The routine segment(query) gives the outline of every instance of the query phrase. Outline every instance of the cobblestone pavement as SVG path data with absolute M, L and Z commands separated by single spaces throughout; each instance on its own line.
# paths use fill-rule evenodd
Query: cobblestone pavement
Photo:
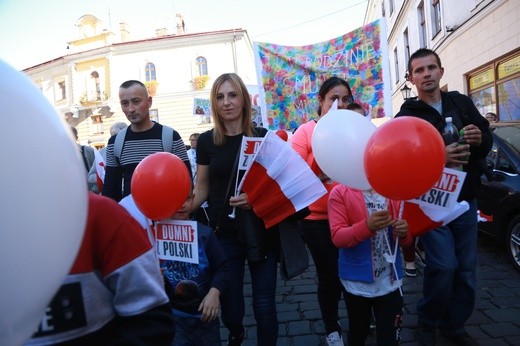
M 520 345 L 520 274 L 507 259 L 502 248 L 486 237 L 479 236 L 477 267 L 477 301 L 475 310 L 466 324 L 466 331 L 482 345 L 500 346 L 505 345 Z M 326 346 L 324 325 L 321 319 L 316 294 L 316 283 L 315 268 L 309 255 L 311 262 L 309 270 L 296 278 L 286 281 L 279 278 L 277 292 L 277 302 L 279 326 L 278 346 Z M 417 344 L 414 339 L 414 332 L 417 321 L 416 304 L 421 295 L 422 283 L 422 270 L 419 268 L 417 277 L 404 279 L 404 293 L 405 311 L 402 335 L 402 345 L 412 346 Z M 246 270 L 246 315 L 244 321 L 246 328 L 246 339 L 242 345 L 249 346 L 256 345 L 256 329 L 251 304 L 251 288 L 247 268 Z M 346 309 L 344 303 L 340 301 L 340 321 L 344 331 L 343 336 L 345 340 L 348 323 Z M 438 345 L 450 345 L 450 342 L 438 335 Z M 222 340 L 227 338 L 227 330 L 222 326 L 221 331 Z M 377 345 L 371 336 L 367 341 L 366 346 Z

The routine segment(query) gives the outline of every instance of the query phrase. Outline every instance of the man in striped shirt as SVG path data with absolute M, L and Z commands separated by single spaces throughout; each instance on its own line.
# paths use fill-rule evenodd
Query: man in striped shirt
M 157 152 L 170 151 L 184 161 L 191 177 L 191 169 L 184 143 L 176 130 L 172 129 L 165 129 L 173 131 L 172 144 L 165 147 L 163 143 L 163 125 L 150 120 L 149 110 L 152 104 L 152 98 L 148 93 L 146 86 L 142 82 L 135 80 L 129 80 L 121 84 L 119 91 L 120 102 L 122 110 L 130 123 L 126 131 L 121 152 L 117 155 L 114 149 L 117 135 L 111 137 L 108 141 L 106 156 L 106 171 L 102 194 L 119 202 L 124 197 L 130 194 L 131 179 L 136 166 L 147 156 Z

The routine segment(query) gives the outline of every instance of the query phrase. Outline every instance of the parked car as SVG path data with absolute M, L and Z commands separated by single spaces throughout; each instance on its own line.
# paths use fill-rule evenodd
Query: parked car
M 481 177 L 482 185 L 477 195 L 479 214 L 479 230 L 484 233 L 493 237 L 504 245 L 508 256 L 520 272 L 520 127 L 510 126 L 501 126 L 493 129 L 493 146 L 486 159 L 488 168 L 487 173 Z

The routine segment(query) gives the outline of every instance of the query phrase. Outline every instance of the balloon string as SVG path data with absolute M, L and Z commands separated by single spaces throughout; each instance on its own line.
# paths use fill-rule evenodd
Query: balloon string
M 398 246 L 398 239 L 399 238 L 395 237 L 394 254 L 394 259 L 393 266 L 395 271 L 396 279 L 397 277 L 397 271 L 395 265 L 395 261 L 397 256 Z M 404 210 L 404 201 L 399 201 L 399 203 L 398 220 L 402 219 L 402 217 Z M 399 288 L 401 295 L 402 297 L 403 295 L 402 288 L 400 284 Z
M 402 219 L 402 217 L 404 209 L 404 201 L 399 201 L 397 214 L 396 211 L 393 207 L 392 210 L 392 214 L 393 218 L 397 220 Z
M 150 242 L 151 242 L 153 247 L 155 251 L 154 252 L 155 257 L 159 263 L 159 257 L 157 249 L 158 244 L 157 243 L 157 238 L 158 226 L 156 222 L 152 221 L 150 225 L 148 225 L 147 230 Z
M 390 245 L 390 243 L 388 238 L 388 234 L 385 230 L 385 237 L 384 237 L 387 247 L 388 250 L 392 256 L 393 260 L 392 261 L 392 266 L 396 277 L 396 281 L 398 278 L 398 274 L 395 263 L 397 254 L 398 246 L 398 242 L 396 238 L 395 243 L 394 251 L 393 254 Z M 402 286 L 400 283 L 399 287 L 399 291 L 402 297 L 403 295 Z
M 235 182 L 235 189 L 234 196 L 236 196 L 238 192 L 237 187 L 238 189 L 238 180 L 240 169 L 237 165 L 237 172 Z M 234 219 L 236 216 L 236 207 L 233 207 L 232 212 L 232 213 L 228 215 L 229 218 Z

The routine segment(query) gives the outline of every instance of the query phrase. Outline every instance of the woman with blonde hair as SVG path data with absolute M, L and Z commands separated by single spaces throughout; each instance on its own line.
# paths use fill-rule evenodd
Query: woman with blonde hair
M 210 99 L 214 128 L 201 134 L 198 139 L 197 152 L 197 181 L 194 191 L 194 201 L 191 210 L 196 210 L 204 201 L 208 201 L 209 224 L 214 230 L 229 260 L 230 278 L 228 289 L 221 294 L 222 321 L 229 331 L 228 345 L 240 345 L 246 336 L 243 321 L 245 310 L 244 295 L 243 291 L 245 263 L 247 258 L 252 281 L 253 305 L 254 314 L 257 324 L 257 334 L 258 344 L 263 346 L 276 345 L 278 333 L 278 324 L 275 297 L 277 270 L 277 258 L 275 254 L 277 232 L 263 232 L 257 241 L 261 246 L 261 257 L 255 260 L 251 259 L 244 244 L 239 241 L 239 228 L 240 211 L 252 209 L 244 192 L 235 196 L 234 188 L 237 177 L 237 167 L 239 151 L 243 136 L 254 137 L 263 137 L 268 131 L 263 128 L 253 127 L 251 121 L 251 101 L 246 87 L 241 78 L 233 73 L 225 73 L 217 78 L 212 86 Z M 230 218 L 234 207 L 237 211 L 237 218 Z

